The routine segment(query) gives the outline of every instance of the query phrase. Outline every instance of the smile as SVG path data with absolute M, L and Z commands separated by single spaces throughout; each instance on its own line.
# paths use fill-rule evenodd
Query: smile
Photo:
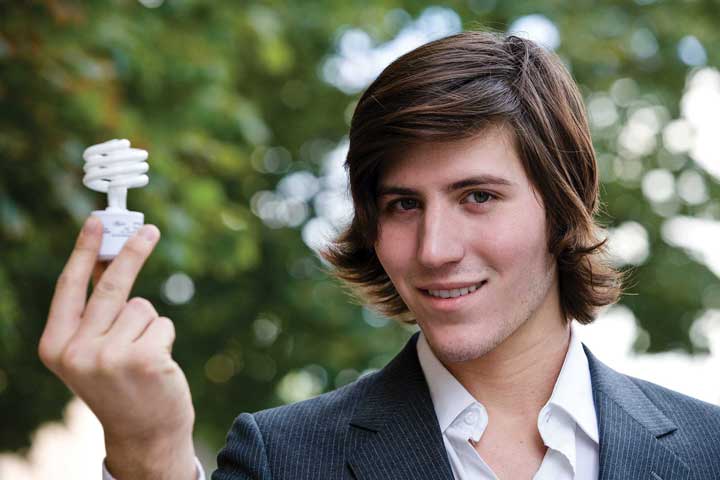
M 465 296 L 470 294 L 474 292 L 488 282 L 484 281 L 479 284 L 459 289 L 445 290 L 424 290 L 425 293 L 433 297 L 446 299 L 447 298 L 455 298 Z

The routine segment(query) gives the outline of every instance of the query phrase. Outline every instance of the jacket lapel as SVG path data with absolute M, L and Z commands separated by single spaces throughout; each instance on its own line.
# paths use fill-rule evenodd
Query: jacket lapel
M 383 479 L 439 479 L 452 480 L 453 476 L 428 388 L 417 357 L 416 344 L 418 335 L 415 333 L 395 359 L 379 372 L 358 405 L 350 424 L 348 464 L 358 480 Z
M 669 448 L 669 440 L 678 427 L 662 411 L 657 408 L 630 378 L 611 369 L 596 359 L 585 346 L 590 369 L 594 400 L 598 421 L 600 444 L 599 480 L 629 479 L 677 480 L 690 478 L 691 473 L 688 466 Z

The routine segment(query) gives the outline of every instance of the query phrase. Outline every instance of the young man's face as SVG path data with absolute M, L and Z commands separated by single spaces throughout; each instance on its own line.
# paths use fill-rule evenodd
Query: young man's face
M 555 260 L 548 251 L 545 213 L 539 194 L 535 192 L 514 149 L 511 135 L 506 129 L 492 128 L 476 137 L 456 142 L 423 144 L 410 149 L 388 166 L 381 176 L 378 201 L 380 211 L 378 236 L 375 246 L 379 260 L 402 298 L 416 319 L 437 356 L 445 362 L 460 362 L 480 357 L 516 333 L 542 322 L 558 320 L 560 313 Z

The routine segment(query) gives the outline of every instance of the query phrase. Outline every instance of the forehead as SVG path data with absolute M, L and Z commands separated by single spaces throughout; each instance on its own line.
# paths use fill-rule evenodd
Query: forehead
M 512 183 L 521 184 L 528 182 L 523 166 L 516 149 L 514 136 L 508 128 L 499 126 L 490 128 L 475 136 L 457 141 L 437 142 L 427 142 L 411 146 L 395 155 L 393 159 L 385 164 L 380 175 L 380 185 L 397 184 L 419 186 L 448 183 L 471 175 L 489 175 L 505 179 Z

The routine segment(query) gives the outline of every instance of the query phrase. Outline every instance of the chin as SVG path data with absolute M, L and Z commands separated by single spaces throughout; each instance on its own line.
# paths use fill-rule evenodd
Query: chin
M 488 325 L 469 325 L 465 324 L 445 325 L 420 325 L 423 332 L 436 357 L 444 364 L 465 362 L 477 359 L 492 351 L 514 333 L 519 326 L 509 322 L 505 319 L 499 320 Z

